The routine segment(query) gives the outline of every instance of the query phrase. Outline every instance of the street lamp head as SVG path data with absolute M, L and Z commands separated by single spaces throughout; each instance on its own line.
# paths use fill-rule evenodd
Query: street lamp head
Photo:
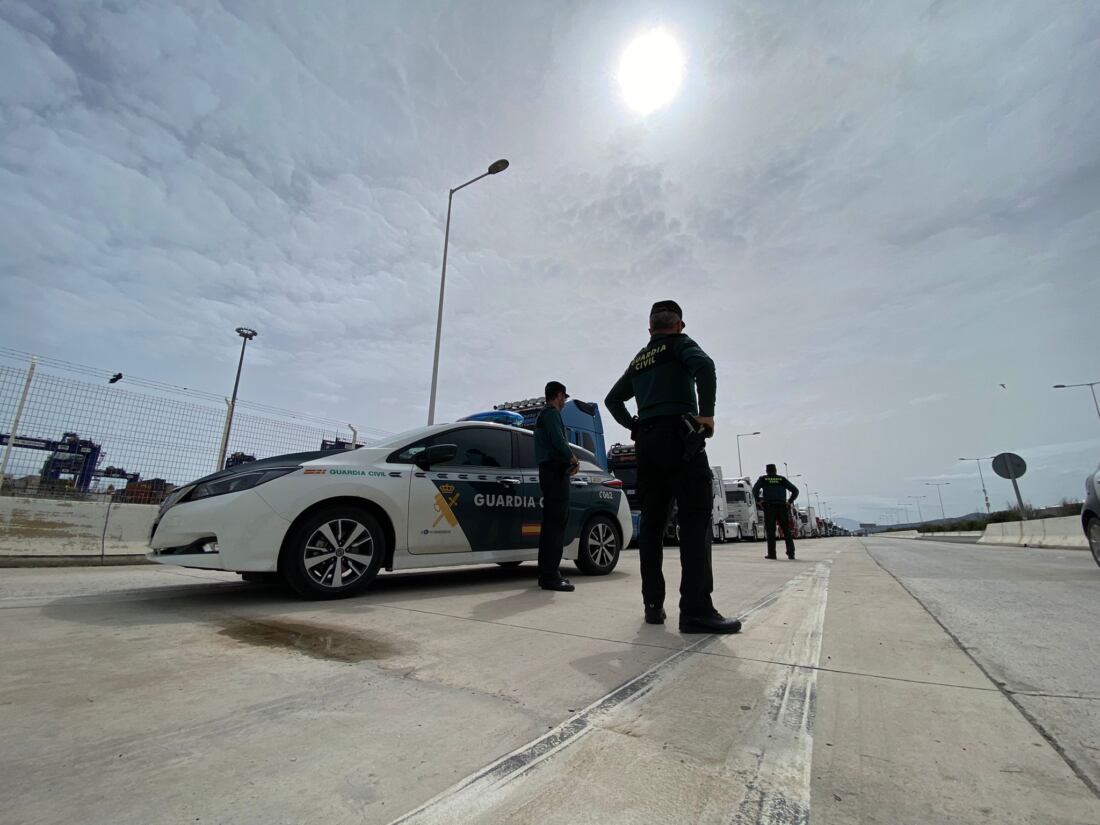
M 251 340 L 253 338 L 258 334 L 257 331 L 247 328 L 243 327 L 239 327 L 235 330 L 238 335 L 247 340 Z
M 491 164 L 488 168 L 488 174 L 497 174 L 505 170 L 509 167 L 509 161 L 505 159 L 499 159 Z
M 756 431 L 756 432 L 751 433 L 751 435 L 760 435 L 761 433 L 760 431 Z
M 1066 385 L 1062 384 L 1057 384 L 1052 386 L 1054 387 L 1052 388 L 1066 388 Z

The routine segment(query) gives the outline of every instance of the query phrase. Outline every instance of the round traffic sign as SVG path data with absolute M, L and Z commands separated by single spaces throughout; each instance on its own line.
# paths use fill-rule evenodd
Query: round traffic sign
M 1022 477 L 1026 472 L 1027 467 L 1026 463 L 1022 457 L 1016 454 L 1007 452 L 999 454 L 993 458 L 992 465 L 993 469 L 1000 477 L 1008 479 L 1017 479 Z

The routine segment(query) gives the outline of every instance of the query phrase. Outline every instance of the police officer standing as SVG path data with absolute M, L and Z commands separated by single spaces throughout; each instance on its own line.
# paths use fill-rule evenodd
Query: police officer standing
M 574 585 L 562 575 L 559 568 L 563 553 L 564 533 L 568 518 L 570 485 L 569 478 L 579 470 L 579 462 L 570 449 L 560 411 L 569 397 L 563 384 L 557 381 L 549 381 L 545 387 L 546 405 L 537 417 L 535 425 L 535 458 L 539 468 L 539 479 L 543 500 L 538 559 L 539 573 L 538 583 L 542 589 L 569 592 L 574 591 Z
M 650 309 L 649 341 L 606 396 L 605 405 L 616 421 L 630 430 L 636 443 L 641 516 L 639 543 L 645 622 L 660 625 L 664 620 L 663 536 L 672 498 L 677 501 L 679 513 L 681 573 L 679 629 L 686 633 L 737 633 L 742 622 L 724 617 L 713 607 L 710 526 L 712 507 L 712 474 L 701 440 L 692 444 L 701 427 L 713 434 L 716 376 L 714 363 L 693 340 L 684 334 L 683 312 L 675 301 L 659 301 Z M 632 419 L 624 402 L 635 397 L 639 414 Z
M 791 536 L 790 517 L 790 507 L 799 495 L 799 489 L 785 477 L 777 473 L 776 464 L 767 464 L 765 475 L 758 478 L 753 488 L 755 500 L 762 501 L 765 521 L 765 531 L 767 542 L 767 559 L 776 559 L 776 529 L 777 525 L 782 527 L 785 542 L 787 557 L 793 560 L 795 556 L 795 546 Z M 787 493 L 791 494 L 788 501 Z

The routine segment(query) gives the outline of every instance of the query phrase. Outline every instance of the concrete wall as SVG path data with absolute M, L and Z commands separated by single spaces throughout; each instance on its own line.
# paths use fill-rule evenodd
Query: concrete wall
M 106 501 L 90 502 L 11 497 L 0 497 L 0 556 L 17 557 L 92 557 L 145 554 L 153 521 L 158 509 L 156 505 L 126 504 L 110 504 Z
M 1088 543 L 1083 531 L 1080 518 L 1076 516 L 1070 516 L 1013 522 L 1007 522 L 988 525 L 978 543 L 983 544 L 1034 547 L 1055 547 L 1088 548 Z

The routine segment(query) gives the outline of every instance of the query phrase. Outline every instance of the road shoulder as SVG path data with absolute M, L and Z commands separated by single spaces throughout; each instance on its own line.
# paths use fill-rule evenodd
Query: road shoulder
M 1091 823 L 1100 821 L 1100 802 L 1054 750 L 915 599 L 874 562 L 860 544 L 852 543 L 835 558 L 825 622 L 814 745 L 812 803 L 815 823 L 889 822 L 894 823 Z

